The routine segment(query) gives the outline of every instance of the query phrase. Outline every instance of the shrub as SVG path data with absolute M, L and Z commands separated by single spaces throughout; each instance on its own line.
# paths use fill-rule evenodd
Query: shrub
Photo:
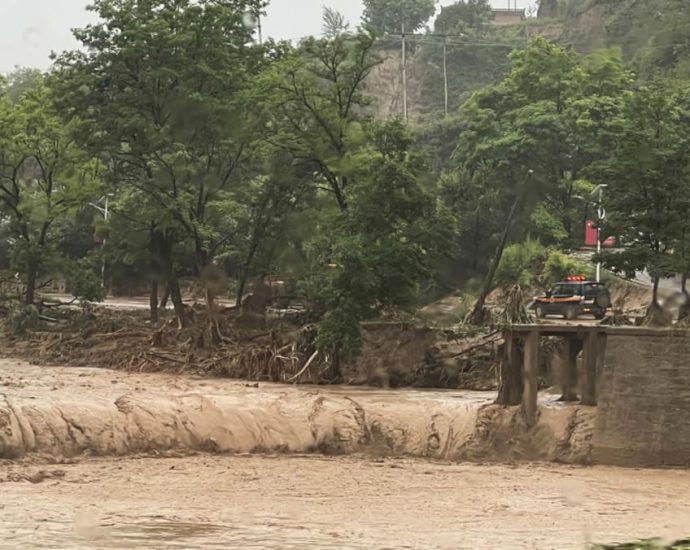
M 15 302 L 9 305 L 9 321 L 12 332 L 17 335 L 23 335 L 27 332 L 34 329 L 38 326 L 40 317 L 38 309 L 33 305 L 26 305 Z
M 547 255 L 547 251 L 538 240 L 528 238 L 524 243 L 513 244 L 505 249 L 496 277 L 496 281 L 498 285 L 504 288 L 510 287 L 516 284 L 526 287 L 532 286 L 538 282 L 538 276 L 541 271 L 542 267 Z
M 570 275 L 583 275 L 589 278 L 593 277 L 594 273 L 591 265 L 576 258 L 571 257 L 557 250 L 553 250 L 548 254 L 542 276 L 544 284 L 550 285 L 563 280 Z

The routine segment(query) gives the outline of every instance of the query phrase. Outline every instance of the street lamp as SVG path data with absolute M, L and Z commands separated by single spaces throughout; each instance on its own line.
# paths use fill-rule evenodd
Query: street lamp
M 603 191 L 609 186 L 606 184 L 600 184 L 591 192 L 590 196 L 597 196 L 597 214 L 598 218 L 597 227 L 597 258 L 601 253 L 602 244 L 601 237 L 601 226 L 606 217 L 606 211 L 603 207 Z M 601 282 L 601 262 L 597 261 L 596 278 L 596 282 Z
M 88 205 L 100 212 L 104 216 L 104 220 L 107 224 L 109 217 L 109 198 L 115 195 L 110 193 L 100 198 L 96 203 L 89 202 Z M 105 290 L 105 280 L 106 262 L 105 253 L 103 252 L 102 256 L 101 275 L 101 287 L 104 292 Z M 105 250 L 106 239 L 104 236 L 102 243 L 103 251 Z M 104 207 L 99 206 L 100 202 L 104 202 Z

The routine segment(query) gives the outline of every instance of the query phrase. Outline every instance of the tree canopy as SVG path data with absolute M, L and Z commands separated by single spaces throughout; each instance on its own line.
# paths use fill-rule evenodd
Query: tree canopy
M 364 0 L 364 11 L 362 20 L 364 24 L 380 33 L 391 33 L 398 34 L 402 31 L 412 33 L 419 29 L 434 15 L 436 8 L 436 0 Z

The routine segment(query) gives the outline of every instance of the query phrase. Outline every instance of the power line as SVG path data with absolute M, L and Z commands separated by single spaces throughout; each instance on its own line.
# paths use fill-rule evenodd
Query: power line
M 444 40 L 449 44 L 461 46 L 477 46 L 515 48 L 524 46 L 528 41 L 504 42 L 494 42 L 471 40 L 465 36 L 461 35 L 431 34 L 424 35 L 412 35 L 406 34 L 404 38 L 417 38 L 416 42 L 442 44 Z M 403 35 L 393 35 L 397 37 Z
M 441 44 L 443 48 L 444 101 L 444 109 L 447 117 L 449 110 L 449 97 L 447 63 L 448 47 L 496 47 L 508 49 L 514 49 L 527 43 L 522 41 L 514 43 L 486 42 L 471 40 L 468 36 L 463 34 L 435 33 L 421 34 L 417 33 L 406 33 L 403 26 L 401 34 L 389 34 L 388 37 L 400 37 L 402 45 L 402 65 L 401 69 L 402 75 L 403 117 L 407 121 L 409 116 L 408 103 L 407 58 L 407 41 L 408 37 L 423 43 L 434 43 Z

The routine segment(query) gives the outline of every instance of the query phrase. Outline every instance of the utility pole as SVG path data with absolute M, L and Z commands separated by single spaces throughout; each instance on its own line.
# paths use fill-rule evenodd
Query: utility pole
M 109 218 L 109 197 L 113 195 L 107 194 L 98 201 L 99 202 L 104 199 L 105 200 L 104 207 L 101 207 L 94 203 L 89 203 L 89 205 L 100 212 L 104 216 L 104 220 L 107 225 Z M 102 256 L 101 269 L 101 287 L 105 292 L 105 283 L 106 261 L 105 252 L 103 252 Z M 106 238 L 104 236 L 102 243 L 102 250 L 105 251 Z
M 598 219 L 597 226 L 597 257 L 600 256 L 602 250 L 601 231 L 602 222 L 606 219 L 606 212 L 603 206 L 603 191 L 608 185 L 604 184 L 600 184 L 592 191 L 592 195 L 598 194 L 597 203 L 598 207 L 597 212 Z M 596 273 L 596 281 L 597 283 L 601 282 L 601 262 L 598 257 Z
M 448 82 L 447 59 L 447 35 L 445 26 L 444 24 L 442 28 L 443 36 L 443 66 L 444 88 L 444 104 L 445 116 L 447 117 L 449 113 L 449 97 Z M 442 19 L 444 7 L 441 7 L 441 21 Z
M 445 116 L 447 117 L 449 113 L 449 91 L 448 82 L 447 59 L 447 39 L 444 31 L 443 44 L 443 62 L 444 84 L 444 96 Z
M 407 81 L 406 56 L 406 46 L 405 25 L 403 21 L 402 26 L 402 74 L 403 96 L 403 113 L 405 121 L 408 122 L 408 104 Z
M 101 271 L 101 287 L 105 292 L 106 259 L 105 253 L 104 253 L 102 258 Z M 106 193 L 104 209 L 104 219 L 106 226 L 109 219 L 109 197 Z M 103 249 L 105 252 L 106 241 L 106 237 L 104 237 L 103 242 Z

